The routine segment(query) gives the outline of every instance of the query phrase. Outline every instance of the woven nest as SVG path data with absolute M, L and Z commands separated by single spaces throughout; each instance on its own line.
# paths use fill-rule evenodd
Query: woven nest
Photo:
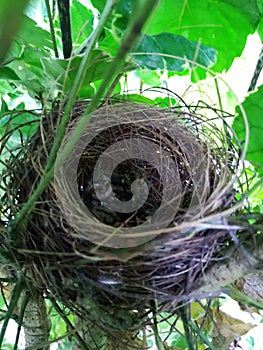
M 33 212 L 29 215 L 26 229 L 21 227 L 15 239 L 12 233 L 2 241 L 2 249 L 15 258 L 16 269 L 21 270 L 31 284 L 62 301 L 68 306 L 82 313 L 91 312 L 79 301 L 86 295 L 92 295 L 96 303 L 106 310 L 123 309 L 131 310 L 149 307 L 151 299 L 156 300 L 163 306 L 187 296 L 194 290 L 196 281 L 214 261 L 220 257 L 220 251 L 231 239 L 228 229 L 214 228 L 210 219 L 212 214 L 224 221 L 224 211 L 233 205 L 236 191 L 233 186 L 238 182 L 236 176 L 239 165 L 239 151 L 231 143 L 232 135 L 218 112 L 207 107 L 191 109 L 167 109 L 126 102 L 104 106 L 93 113 L 88 126 L 66 161 L 55 169 L 55 177 L 38 200 Z M 9 154 L 8 165 L 3 174 L 3 181 L 6 193 L 1 198 L 4 211 L 3 221 L 11 221 L 30 197 L 40 180 L 61 116 L 57 108 L 40 119 L 39 129 L 30 137 L 22 137 L 18 148 Z M 110 148 L 109 156 L 114 160 L 121 151 L 113 148 L 120 141 L 125 159 L 120 158 L 110 178 L 106 177 L 109 169 L 98 163 L 100 156 Z M 75 106 L 63 145 L 67 144 L 84 108 L 81 103 Z M 123 203 L 124 210 L 110 210 L 112 205 Z M 135 207 L 136 201 L 146 196 L 146 201 L 139 208 Z M 109 187 L 115 195 L 113 204 L 107 196 Z M 203 117 L 207 110 L 213 114 L 213 118 Z M 102 176 L 98 178 L 94 177 L 94 170 Z M 132 210 L 128 211 L 125 206 L 128 202 Z M 10 132 L 2 139 L 8 141 Z M 135 149 L 129 146 L 134 139 Z M 210 222 L 204 229 L 203 222 Z

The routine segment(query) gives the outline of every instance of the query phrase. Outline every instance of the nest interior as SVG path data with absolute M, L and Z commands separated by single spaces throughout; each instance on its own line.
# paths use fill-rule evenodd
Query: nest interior
M 216 111 L 212 111 L 219 123 L 212 122 L 202 115 L 204 108 L 189 110 L 163 108 L 127 102 L 102 106 L 94 113 L 87 129 L 96 135 L 85 147 L 79 159 L 76 180 L 79 197 L 95 218 L 88 227 L 89 236 L 77 228 L 83 218 L 75 217 L 75 223 L 69 224 L 58 203 L 53 180 L 48 186 L 37 202 L 33 212 L 29 215 L 26 228 L 21 227 L 15 241 L 11 241 L 10 236 L 5 235 L 1 243 L 3 249 L 15 257 L 16 268 L 23 272 L 30 283 L 56 297 L 71 308 L 83 314 L 91 310 L 83 305 L 82 299 L 87 295 L 92 295 L 94 302 L 100 309 L 127 310 L 146 308 L 153 298 L 164 305 L 191 293 L 199 276 L 209 267 L 222 248 L 231 238 L 227 229 L 203 229 L 198 227 L 198 220 L 202 220 L 212 214 L 219 213 L 232 206 L 235 192 L 233 188 L 239 163 L 238 151 L 231 142 L 231 135 L 224 133 L 219 125 L 222 121 Z M 39 182 L 53 142 L 58 124 L 63 114 L 56 109 L 41 118 L 38 130 L 32 136 L 22 138 L 18 148 L 10 153 L 8 164 L 3 173 L 3 187 L 5 192 L 2 196 L 3 222 L 11 221 L 30 197 Z M 94 168 L 101 154 L 118 141 L 137 139 L 152 143 L 161 150 L 150 156 L 151 161 L 132 156 L 118 165 L 114 170 L 110 179 L 112 190 L 119 201 L 127 202 L 133 198 L 132 183 L 143 178 L 149 189 L 147 200 L 140 208 L 128 213 L 113 211 L 105 207 L 97 194 L 93 176 Z M 161 233 L 153 239 L 147 239 L 141 244 L 124 247 L 101 245 L 89 239 L 90 235 L 105 239 L 105 226 L 124 229 L 131 229 L 145 223 L 162 205 L 166 187 L 175 175 L 171 169 L 166 169 L 165 180 L 153 163 L 165 164 L 160 153 L 176 164 L 176 169 L 181 188 L 178 208 Z M 73 130 L 83 110 L 83 103 L 75 105 L 68 131 Z M 196 160 L 202 153 L 202 171 L 195 167 Z M 193 193 L 200 184 L 200 189 L 193 205 Z M 113 117 L 120 122 L 112 126 L 108 123 Z M 135 326 L 128 322 L 126 314 L 127 329 Z M 194 209 L 189 217 L 189 207 Z M 65 201 L 73 200 L 69 195 Z M 196 185 L 197 177 L 201 182 Z M 6 140 L 11 136 L 7 133 Z

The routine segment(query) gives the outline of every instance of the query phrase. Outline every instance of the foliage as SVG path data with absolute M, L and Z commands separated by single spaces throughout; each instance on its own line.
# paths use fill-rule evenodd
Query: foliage
M 261 117 L 263 114 L 262 106 L 263 90 L 263 86 L 260 86 L 256 92 L 250 94 L 246 99 L 242 105 L 246 113 L 249 129 L 249 142 L 246 157 L 246 159 L 254 163 L 259 169 L 263 164 L 263 140 L 261 136 L 263 128 L 263 118 Z M 245 139 L 246 132 L 246 128 L 245 124 L 240 107 L 237 107 L 237 115 L 233 124 L 233 127 L 240 141 L 244 143 Z
M 217 51 L 217 63 L 212 69 L 217 72 L 221 72 L 225 69 L 229 69 L 235 57 L 240 56 L 245 45 L 247 36 L 255 31 L 260 20 L 262 11 L 261 4 L 256 0 L 248 1 L 212 1 L 202 0 L 197 2 L 194 0 L 182 0 L 175 2 L 169 0 L 165 0 L 160 3 L 158 10 L 158 14 L 149 20 L 149 25 L 146 31 L 147 35 L 154 35 L 166 32 L 182 36 L 197 43 L 209 46 Z M 132 0 L 121 0 L 116 10 L 116 17 L 121 17 L 112 21 L 120 31 L 128 21 L 131 14 L 131 8 L 136 2 Z M 100 11 L 105 4 L 106 0 L 93 0 L 92 2 Z M 242 27 L 242 31 L 236 29 Z M 204 77 L 204 72 L 202 72 L 202 77 Z
M 129 73 L 139 76 L 141 84 L 161 85 L 162 76 L 187 75 L 195 82 L 229 69 L 235 58 L 240 56 L 245 45 L 248 35 L 257 31 L 263 39 L 263 0 L 221 0 L 215 1 L 199 0 L 161 0 L 149 17 L 142 10 L 145 2 L 138 3 L 134 0 L 113 1 L 104 22 L 102 13 L 110 2 L 105 0 L 94 0 L 90 1 L 73 0 L 71 6 L 72 25 L 70 29 L 73 41 L 72 57 L 68 59 L 63 58 L 63 44 L 58 12 L 52 1 L 32 1 L 24 11 L 27 1 L 21 1 L 18 6 L 16 1 L 1 0 L 0 7 L 0 95 L 1 99 L 0 122 L 0 135 L 7 128 L 13 131 L 9 146 L 15 149 L 15 145 L 36 131 L 41 115 L 40 111 L 43 106 L 47 108 L 65 97 L 69 111 L 76 98 L 91 99 L 94 103 L 93 110 L 100 100 L 108 96 L 125 92 L 125 81 L 122 76 L 129 80 Z M 262 108 L 263 90 L 262 85 L 257 91 L 249 95 L 241 106 L 236 107 L 236 116 L 233 127 L 241 143 L 245 141 L 246 129 L 242 108 L 246 111 L 249 132 L 250 136 L 245 159 L 253 164 L 248 166 L 261 175 L 263 163 L 263 142 L 260 132 L 263 128 Z M 167 343 L 165 349 L 186 349 L 186 339 L 179 331 L 162 340 Z M 129 95 L 130 100 L 162 105 L 172 101 L 175 106 L 179 97 L 170 98 L 159 96 L 154 100 L 135 93 Z M 68 330 L 59 314 L 54 314 L 51 338 L 55 339 L 67 334 Z M 206 309 L 193 304 L 191 312 L 194 321 L 202 322 Z M 134 14 L 145 16 L 141 23 L 142 33 L 137 33 L 132 26 L 137 18 Z M 72 342 L 66 338 L 59 343 L 60 349 L 72 349 Z M 159 328 L 160 333 L 167 333 L 169 324 L 161 321 Z M 207 327 L 204 332 L 204 341 L 212 341 Z M 215 306 L 212 310 L 215 321 L 220 313 Z M 177 320 L 177 328 L 183 332 L 183 325 Z M 15 128 L 23 124 L 22 135 Z M 32 129 L 27 122 L 35 120 L 35 125 Z M 2 349 L 10 349 L 9 344 L 2 344 Z M 223 320 L 219 326 L 227 328 Z M 48 169 L 52 172 L 52 159 Z M 73 321 L 71 314 L 68 320 Z M 4 308 L 3 301 L 0 308 Z

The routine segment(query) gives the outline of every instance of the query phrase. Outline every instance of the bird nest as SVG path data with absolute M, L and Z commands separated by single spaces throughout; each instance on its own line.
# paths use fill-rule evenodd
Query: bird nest
M 177 300 L 183 300 L 193 293 L 198 279 L 220 254 L 221 248 L 229 244 L 231 236 L 227 228 L 216 224 L 226 222 L 225 211 L 234 206 L 237 187 L 240 149 L 232 144 L 233 136 L 225 121 L 227 115 L 207 106 L 176 108 L 160 108 L 153 106 L 127 102 L 104 105 L 94 112 L 74 147 L 66 154 L 65 148 L 72 141 L 85 104 L 79 103 L 75 105 L 66 135 L 58 153 L 53 179 L 38 199 L 34 209 L 15 233 L 11 229 L 1 242 L 2 249 L 15 268 L 24 274 L 29 283 L 52 297 L 58 298 L 66 305 L 82 314 L 90 313 L 90 306 L 85 307 L 82 301 L 85 296 L 93 296 L 93 310 L 97 310 L 95 304 L 102 310 L 138 310 L 149 308 L 152 300 L 156 300 L 163 307 Z M 3 138 L 7 152 L 11 134 L 20 135 L 19 146 L 10 150 L 2 176 L 2 222 L 11 222 L 33 193 L 44 173 L 44 168 L 60 122 L 63 115 L 57 107 L 50 112 L 35 118 L 24 125 L 13 126 Z M 22 128 L 35 125 L 39 122 L 39 128 L 28 136 Z M 125 315 L 128 328 L 132 328 Z

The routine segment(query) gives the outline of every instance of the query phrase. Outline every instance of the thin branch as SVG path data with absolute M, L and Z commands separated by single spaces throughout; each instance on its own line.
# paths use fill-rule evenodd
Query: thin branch
M 50 298 L 50 300 L 53 306 L 57 312 L 61 317 L 69 330 L 74 332 L 73 334 L 78 343 L 82 350 L 88 350 L 87 344 L 85 344 L 85 343 L 79 334 L 76 330 L 74 326 L 69 319 L 65 314 L 56 301 L 52 298 Z
M 70 9 L 70 1 L 68 0 L 57 0 L 58 10 L 59 12 L 60 24 L 62 36 L 63 52 L 64 58 L 66 59 L 70 57 L 72 52 L 72 39 L 71 30 Z
M 55 33 L 53 22 L 51 11 L 50 7 L 49 0 L 45 0 L 45 3 L 47 11 L 49 22 L 50 28 L 50 32 L 53 45 L 55 56 L 57 59 L 59 56 L 56 42 Z
M 0 335 L 0 347 L 2 347 L 4 338 L 7 328 L 10 318 L 12 318 L 13 312 L 17 304 L 22 291 L 25 287 L 25 284 L 23 278 L 16 283 L 16 284 L 13 289 L 10 301 L 5 317 L 2 327 Z
M 254 73 L 249 87 L 248 92 L 255 90 L 258 79 L 263 67 L 263 46 L 260 53 Z
M 158 324 L 156 314 L 157 309 L 156 306 L 156 301 L 151 301 L 151 305 L 152 305 L 154 311 L 153 314 L 153 322 L 151 326 L 151 327 L 153 331 L 156 345 L 157 349 L 158 350 L 165 350 L 164 345 L 161 338 L 159 334 L 158 328 Z
M 177 311 L 179 316 L 180 316 L 181 320 L 182 321 L 185 335 L 185 339 L 189 350 L 194 350 L 192 337 L 191 334 L 191 328 L 189 322 L 188 310 L 187 309 L 188 306 L 182 303 L 179 303 L 180 306 L 179 307 Z

